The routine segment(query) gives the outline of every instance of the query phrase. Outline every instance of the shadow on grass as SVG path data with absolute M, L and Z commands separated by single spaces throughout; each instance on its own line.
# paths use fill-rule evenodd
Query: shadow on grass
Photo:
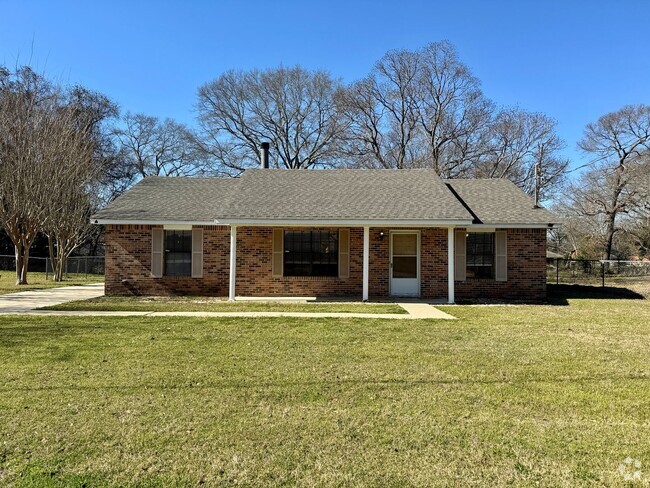
M 494 378 L 476 379 L 472 378 L 408 379 L 401 378 L 381 379 L 368 378 L 360 379 L 334 379 L 267 381 L 251 379 L 246 380 L 230 379 L 207 381 L 194 381 L 190 379 L 179 382 L 172 380 L 156 382 L 143 382 L 127 384 L 100 384 L 94 385 L 72 384 L 0 387 L 0 393 L 11 393 L 61 392 L 108 391 L 122 392 L 159 391 L 190 391 L 263 389 L 287 388 L 303 390 L 310 387 L 355 386 L 379 386 L 409 388 L 429 385 L 433 386 L 442 385 L 462 386 L 467 385 L 513 385 L 546 384 L 582 384 L 623 381 L 637 381 L 648 382 L 650 378 L 644 374 L 630 373 L 610 374 L 599 375 L 583 375 L 550 377 L 510 378 Z
M 606 287 L 585 285 L 565 284 L 548 284 L 547 291 L 548 303 L 552 305 L 568 305 L 568 299 L 624 299 L 645 300 L 644 296 L 630 289 L 619 287 Z

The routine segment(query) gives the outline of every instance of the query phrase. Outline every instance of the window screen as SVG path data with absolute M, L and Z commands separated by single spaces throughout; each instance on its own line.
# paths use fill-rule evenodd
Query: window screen
M 191 276 L 192 248 L 192 231 L 167 230 L 165 233 L 165 246 L 164 269 L 164 274 L 168 276 Z
M 338 276 L 338 231 L 285 231 L 284 238 L 284 276 Z
M 495 243 L 495 233 L 484 232 L 482 233 L 468 233 L 466 243 L 466 266 L 468 278 L 494 278 Z

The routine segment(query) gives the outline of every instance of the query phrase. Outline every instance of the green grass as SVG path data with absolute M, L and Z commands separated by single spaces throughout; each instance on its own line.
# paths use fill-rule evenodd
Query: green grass
M 23 486 L 113 486 L 257 485 L 436 486 L 583 486 L 624 485 L 617 468 L 628 455 L 643 462 L 643 485 L 650 481 L 650 302 L 641 300 L 571 299 L 568 306 L 441 306 L 459 321 L 406 321 L 371 319 L 258 319 L 59 317 L 0 316 L 0 484 Z
M 15 284 L 16 277 L 14 271 L 0 271 L 0 295 L 24 291 L 39 289 L 55 288 L 63 286 L 78 285 L 103 282 L 105 278 L 101 275 L 72 275 L 63 282 L 55 282 L 51 280 L 52 276 L 49 273 L 47 281 L 45 277 L 45 273 L 31 272 L 27 274 L 28 284 L 19 286 Z
M 43 308 L 50 310 L 73 311 L 142 311 L 173 312 L 177 311 L 190 312 L 253 312 L 257 311 L 272 312 L 298 312 L 361 313 L 396 314 L 407 314 L 405 310 L 397 304 L 387 303 L 331 302 L 314 302 L 300 303 L 281 301 L 258 302 L 252 301 L 243 301 L 229 302 L 219 298 L 201 297 L 100 297 L 92 299 L 71 302 Z

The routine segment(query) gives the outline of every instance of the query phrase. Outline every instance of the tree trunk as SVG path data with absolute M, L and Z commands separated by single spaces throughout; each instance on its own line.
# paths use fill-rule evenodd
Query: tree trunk
M 613 241 L 616 230 L 615 225 L 616 213 L 611 213 L 613 214 L 608 215 L 607 221 L 606 240 L 606 259 L 611 261 L 612 257 Z
M 55 247 L 52 237 L 48 235 L 48 245 L 52 270 L 53 281 L 58 282 L 62 282 L 64 278 L 64 272 L 66 268 L 67 259 L 67 255 L 65 247 L 62 241 L 57 238 Z
M 55 276 L 55 280 L 58 282 L 62 282 L 64 279 L 64 272 L 66 268 L 67 257 L 63 254 L 59 254 L 57 257 L 58 262 L 57 265 L 57 273 Z
M 29 254 L 30 250 L 27 246 L 23 247 L 23 260 L 21 272 L 20 281 L 22 285 L 26 285 L 28 284 L 27 275 L 29 259 Z
M 54 248 L 54 244 L 51 236 L 48 234 L 48 247 L 50 259 L 52 270 L 52 281 L 60 281 L 57 279 L 58 273 L 58 264 Z
M 17 285 L 26 284 L 21 281 L 23 267 L 23 258 L 22 243 L 20 242 L 17 244 L 15 244 L 15 262 L 16 280 L 15 284 Z
M 17 246 L 15 244 L 16 268 L 16 285 L 28 285 L 27 273 L 29 258 L 29 247 L 25 246 L 22 242 Z

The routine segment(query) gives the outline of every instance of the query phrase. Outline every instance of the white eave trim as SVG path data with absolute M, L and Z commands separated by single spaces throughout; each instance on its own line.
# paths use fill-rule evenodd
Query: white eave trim
M 468 220 L 421 220 L 413 219 L 391 220 L 354 219 L 340 220 L 309 220 L 291 219 L 277 220 L 219 219 L 204 221 L 154 220 L 90 219 L 91 224 L 104 225 L 152 225 L 175 226 L 204 226 L 225 225 L 258 226 L 290 226 L 299 227 L 330 226 L 334 227 L 341 226 L 402 227 L 461 227 L 477 229 L 516 228 L 554 228 L 563 224 L 557 222 L 532 224 L 521 223 L 517 224 L 508 223 L 473 224 Z
M 561 223 L 555 223 L 552 222 L 548 223 L 528 224 L 522 223 L 518 224 L 514 223 L 500 223 L 478 224 L 471 224 L 467 226 L 467 228 L 480 229 L 485 229 L 506 228 L 553 228 L 557 227 L 561 225 Z
M 311 220 L 299 219 L 289 219 L 275 220 L 267 219 L 263 220 L 253 219 L 216 219 L 211 225 L 263 226 L 286 226 L 303 227 L 326 226 L 338 227 L 343 226 L 398 227 L 444 227 L 467 226 L 471 225 L 471 221 L 467 220 L 429 220 L 407 219 L 394 220 L 352 219 L 342 219 L 338 220 L 326 219 L 315 219 Z
M 89 221 L 93 224 L 102 225 L 152 225 L 175 226 L 190 226 L 194 225 L 199 226 L 214 226 L 215 224 L 214 220 L 202 221 L 189 221 L 167 220 L 130 220 L 108 219 L 92 219 Z

